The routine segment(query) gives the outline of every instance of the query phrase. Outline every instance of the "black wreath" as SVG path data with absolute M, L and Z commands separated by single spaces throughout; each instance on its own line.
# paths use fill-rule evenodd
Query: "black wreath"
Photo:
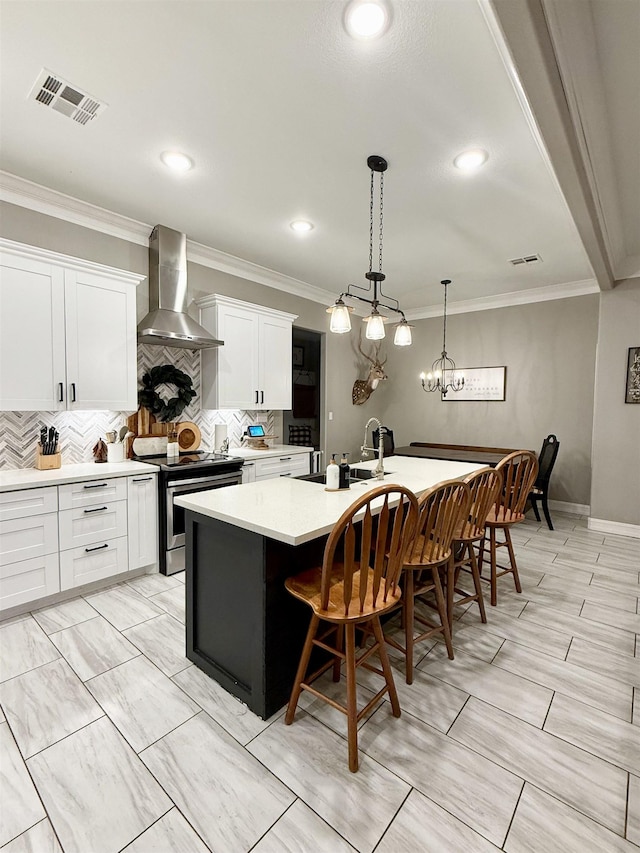
M 187 374 L 170 364 L 154 367 L 142 376 L 143 389 L 138 392 L 138 404 L 145 407 L 162 422 L 171 421 L 179 416 L 196 395 L 191 378 Z M 156 387 L 163 384 L 168 384 L 176 387 L 178 394 L 165 402 L 156 391 Z

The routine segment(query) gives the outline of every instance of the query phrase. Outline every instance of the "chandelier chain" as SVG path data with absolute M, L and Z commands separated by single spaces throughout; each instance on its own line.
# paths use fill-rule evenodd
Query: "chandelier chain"
M 445 292 L 444 297 L 444 309 L 443 332 L 443 356 L 447 355 L 446 354 L 446 331 L 447 309 L 447 286 L 445 283 L 444 288 Z
M 370 192 L 370 225 L 369 248 L 369 272 L 372 272 L 373 258 L 373 221 L 374 199 L 374 173 L 371 169 Z
M 383 194 L 384 172 L 380 172 L 380 206 L 379 229 L 379 260 L 378 271 L 382 272 L 383 239 Z

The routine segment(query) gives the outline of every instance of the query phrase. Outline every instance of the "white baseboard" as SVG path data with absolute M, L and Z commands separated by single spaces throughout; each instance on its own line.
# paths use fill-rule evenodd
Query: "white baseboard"
M 600 532 L 635 538 L 640 538 L 640 525 L 619 522 L 602 519 L 598 519 L 590 517 L 588 520 L 588 529 Z
M 548 500 L 548 504 L 550 508 L 569 514 L 575 515 L 588 516 L 590 511 L 590 506 L 576 503 L 553 500 Z

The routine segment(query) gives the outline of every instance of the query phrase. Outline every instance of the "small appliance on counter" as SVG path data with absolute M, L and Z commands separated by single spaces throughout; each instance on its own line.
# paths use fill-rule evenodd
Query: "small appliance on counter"
M 37 447 L 35 466 L 37 470 L 51 470 L 61 468 L 61 453 L 58 449 L 58 443 L 59 433 L 53 426 L 49 427 L 43 425 L 40 431 L 40 438 Z
M 255 425 L 249 425 L 246 432 L 243 435 L 243 439 L 251 449 L 259 449 L 257 450 L 270 449 L 265 440 L 277 438 L 273 435 L 266 435 L 263 424 L 259 424 Z

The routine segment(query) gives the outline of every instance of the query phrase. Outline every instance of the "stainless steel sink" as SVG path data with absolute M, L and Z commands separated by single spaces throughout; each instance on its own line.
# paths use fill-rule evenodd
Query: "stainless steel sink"
M 374 478 L 374 474 L 372 470 L 352 468 L 350 472 L 351 483 L 359 481 L 365 482 Z M 324 485 L 326 484 L 326 474 L 321 472 L 311 474 L 301 475 L 295 478 L 298 479 L 303 480 Z M 389 474 L 394 472 L 385 472 L 385 476 Z

